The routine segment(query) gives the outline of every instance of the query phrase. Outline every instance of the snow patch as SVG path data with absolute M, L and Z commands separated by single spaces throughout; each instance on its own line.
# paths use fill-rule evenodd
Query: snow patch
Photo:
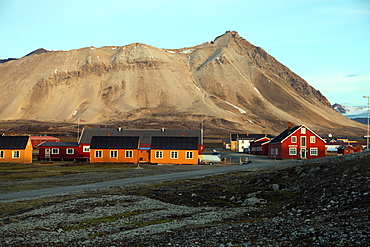
M 232 106 L 238 110 L 239 110 L 240 113 L 244 114 L 247 112 L 245 110 L 237 106 L 236 106 L 229 102 L 226 101 L 224 102 Z
M 265 100 L 261 93 L 259 91 L 255 86 L 254 89 L 259 95 L 263 100 Z
M 181 51 L 181 53 L 188 54 L 193 52 L 197 49 L 189 49 Z
M 165 50 L 166 52 L 171 53 L 177 53 L 175 51 Z
M 234 115 L 238 116 L 240 116 L 235 113 L 228 110 L 225 110 L 228 112 Z

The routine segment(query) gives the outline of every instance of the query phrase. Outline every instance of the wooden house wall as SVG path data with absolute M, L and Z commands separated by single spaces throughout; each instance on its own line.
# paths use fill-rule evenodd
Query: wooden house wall
M 39 152 L 38 159 L 40 160 L 44 159 L 57 160 L 74 160 L 76 159 L 87 160 L 91 157 L 89 152 L 83 152 L 83 150 L 82 146 L 39 146 Z M 67 154 L 67 149 L 74 149 L 73 154 Z M 50 156 L 46 158 L 46 149 L 50 149 Z M 57 149 L 59 150 L 58 154 L 54 154 L 52 153 L 52 149 Z
M 154 149 L 150 150 L 150 163 L 157 164 L 186 164 L 193 165 L 198 164 L 198 151 L 196 150 L 169 150 Z M 178 158 L 176 159 L 172 159 L 171 156 L 171 151 L 177 151 L 178 153 Z M 162 151 L 163 153 L 163 157 L 161 158 L 156 158 L 156 151 Z M 186 152 L 191 152 L 193 153 L 193 157 L 191 159 L 187 159 L 186 156 Z
M 90 162 L 93 163 L 134 163 L 138 162 L 139 158 L 138 149 L 91 149 L 90 152 Z M 114 150 L 118 151 L 118 157 L 110 157 L 111 155 L 111 151 Z M 131 158 L 126 158 L 126 151 L 132 151 L 133 157 Z M 102 157 L 96 157 L 96 152 L 94 151 L 101 151 L 102 153 Z

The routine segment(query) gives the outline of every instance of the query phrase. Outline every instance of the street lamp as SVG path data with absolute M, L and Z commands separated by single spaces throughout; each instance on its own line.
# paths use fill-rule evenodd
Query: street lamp
M 363 96 L 363 98 L 367 98 L 368 100 L 368 104 L 367 119 L 367 142 L 366 149 L 368 152 L 369 148 L 369 121 L 370 115 L 369 117 L 370 113 L 370 96 Z

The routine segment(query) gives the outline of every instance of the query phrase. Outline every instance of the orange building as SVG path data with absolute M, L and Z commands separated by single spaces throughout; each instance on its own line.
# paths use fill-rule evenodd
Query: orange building
M 12 163 L 31 164 L 32 162 L 32 150 L 33 150 L 31 142 L 29 136 L 0 136 L 0 163 Z
M 140 159 L 138 154 L 139 150 L 139 136 L 93 136 L 91 140 L 90 149 L 90 163 L 135 163 Z
M 169 164 L 198 164 L 198 137 L 175 137 L 153 136 L 152 141 L 150 153 L 150 163 Z

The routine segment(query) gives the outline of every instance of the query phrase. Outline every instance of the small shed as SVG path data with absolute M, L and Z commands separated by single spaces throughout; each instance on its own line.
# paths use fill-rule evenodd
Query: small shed
M 264 155 L 268 155 L 268 144 L 271 140 L 271 139 L 267 137 L 263 137 L 250 143 L 250 149 L 252 154 Z
M 31 164 L 32 162 L 32 150 L 33 150 L 31 142 L 29 136 L 0 136 L 0 163 L 10 163 Z

